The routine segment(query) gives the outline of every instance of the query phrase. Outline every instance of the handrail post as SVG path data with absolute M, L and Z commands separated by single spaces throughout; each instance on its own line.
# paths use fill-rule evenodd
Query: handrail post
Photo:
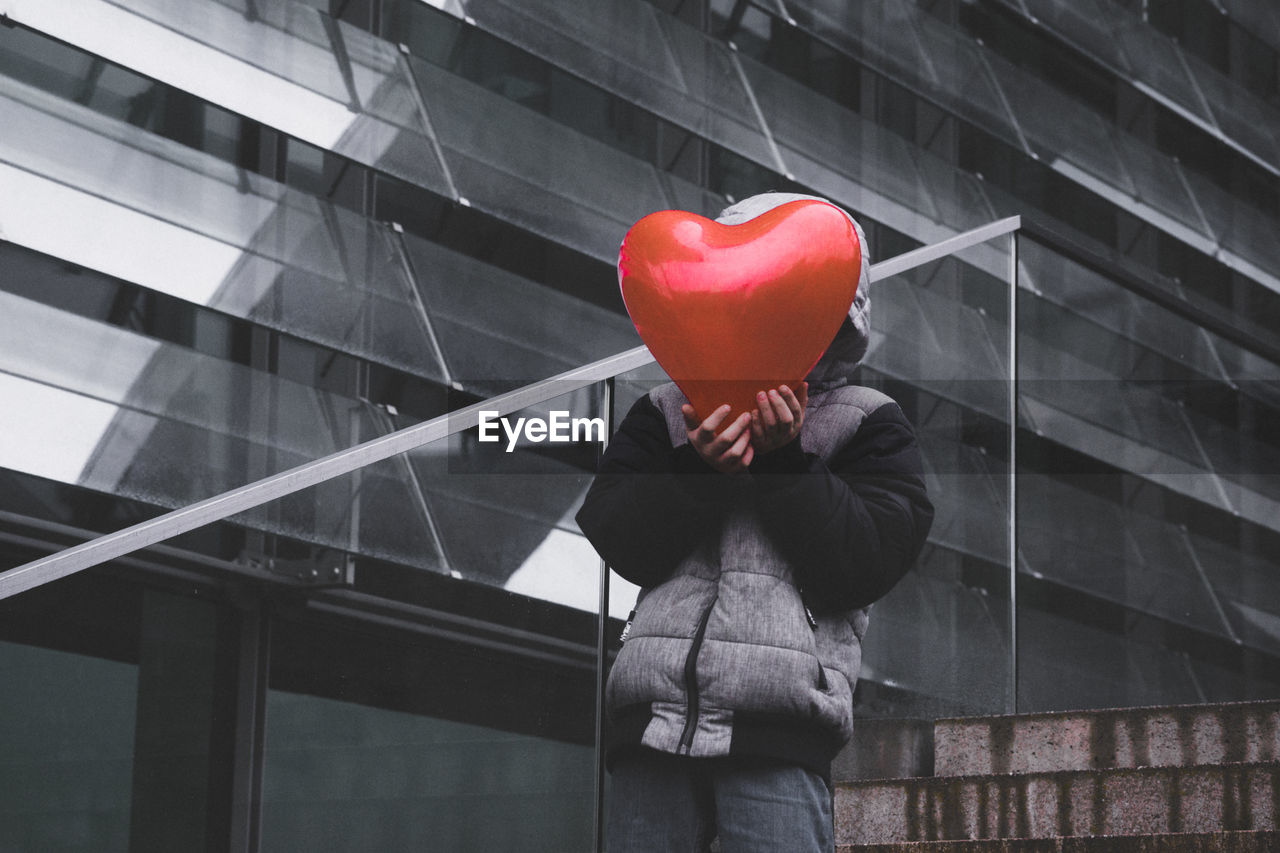
M 597 641 L 596 680 L 595 753 L 594 814 L 594 841 L 596 853 L 603 853 L 605 840 L 604 811 L 604 790 L 605 778 L 604 755 L 604 727 L 607 656 L 607 635 L 609 612 L 609 566 L 603 558 L 599 562 L 599 611 Z M 598 461 L 603 455 L 612 434 L 615 387 L 616 377 L 609 377 L 604 382 L 602 407 L 605 424 L 604 436 L 599 448 Z
M 1009 394 L 1008 417 L 1009 427 L 1008 460 L 1008 529 L 1010 649 L 1009 714 L 1016 714 L 1018 709 L 1017 561 L 1018 557 L 1017 480 L 1017 439 L 1018 417 L 1018 324 L 1017 320 L 1018 268 L 1018 231 L 1009 233 L 1009 307 L 1008 338 Z

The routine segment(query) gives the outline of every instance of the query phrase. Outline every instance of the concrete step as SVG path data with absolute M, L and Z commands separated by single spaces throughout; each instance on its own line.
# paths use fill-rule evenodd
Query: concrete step
M 1280 762 L 948 777 L 838 783 L 835 792 L 836 841 L 845 844 L 861 844 L 990 838 L 1043 838 L 1096 835 L 1115 836 L 1170 833 L 1277 829 L 1280 808 Z
M 836 853 L 1273 853 L 1280 850 L 1280 833 L 1269 831 L 1238 831 L 1231 832 L 1163 834 L 1143 836 L 1075 837 L 1040 839 L 1007 839 L 956 841 L 912 842 L 861 846 L 837 845 Z
M 1280 701 L 1068 712 L 937 720 L 934 729 L 934 767 L 938 776 L 1079 770 L 1253 762 L 1280 760 Z

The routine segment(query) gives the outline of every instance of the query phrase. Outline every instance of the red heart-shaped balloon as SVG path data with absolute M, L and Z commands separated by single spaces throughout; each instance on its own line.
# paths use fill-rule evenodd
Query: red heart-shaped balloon
M 635 327 L 657 361 L 691 401 L 700 419 L 727 402 L 733 408 L 722 429 L 741 413 L 755 408 L 755 392 L 786 384 L 795 389 L 820 358 L 836 334 L 855 297 L 861 265 L 861 249 L 853 223 L 835 206 L 817 199 L 787 202 L 739 225 L 724 225 L 689 212 L 669 210 L 646 215 L 629 230 L 621 246 L 618 268 L 623 298 Z

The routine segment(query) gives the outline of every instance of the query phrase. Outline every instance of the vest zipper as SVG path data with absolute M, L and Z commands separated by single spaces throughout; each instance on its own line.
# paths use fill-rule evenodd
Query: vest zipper
M 686 755 L 690 753 L 698 716 L 700 703 L 696 673 L 697 659 L 705 634 L 711 613 L 717 599 L 713 598 L 700 620 L 685 662 L 684 675 L 688 699 L 687 718 L 678 745 L 678 753 Z

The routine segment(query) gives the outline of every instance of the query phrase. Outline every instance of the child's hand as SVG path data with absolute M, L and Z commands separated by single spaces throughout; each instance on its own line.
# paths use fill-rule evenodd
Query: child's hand
M 751 443 L 757 453 L 765 453 L 784 446 L 796 438 L 800 433 L 804 418 L 807 401 L 807 383 L 801 382 L 798 396 L 786 384 L 766 392 L 762 391 L 757 393 L 757 409 L 751 413 Z
M 722 405 L 700 423 L 693 407 L 686 403 L 682 408 L 689 441 L 704 461 L 719 472 L 729 474 L 745 471 L 750 464 L 755 452 L 751 442 L 752 434 L 748 428 L 751 423 L 751 414 L 745 412 L 717 436 L 715 431 L 732 410 L 729 404 Z

